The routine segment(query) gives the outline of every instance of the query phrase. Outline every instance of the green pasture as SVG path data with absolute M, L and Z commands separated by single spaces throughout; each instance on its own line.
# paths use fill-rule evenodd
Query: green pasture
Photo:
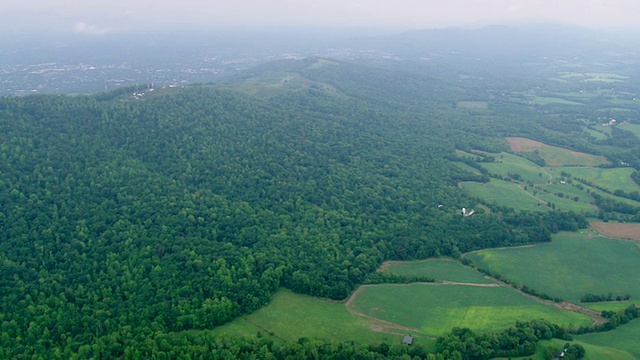
M 582 81 L 589 82 L 602 82 L 607 83 L 622 82 L 629 78 L 626 76 L 624 76 L 613 73 L 586 73 L 586 78 Z
M 334 302 L 305 295 L 296 294 L 287 290 L 281 290 L 274 295 L 270 304 L 250 314 L 237 319 L 225 325 L 218 327 L 213 330 L 215 334 L 225 334 L 229 336 L 255 336 L 259 333 L 265 337 L 270 337 L 276 340 L 296 341 L 302 337 L 325 340 L 350 341 L 366 344 L 386 342 L 392 344 L 401 340 L 401 336 L 381 333 L 370 330 L 374 322 L 350 313 L 344 304 Z
M 389 284 L 362 287 L 359 294 L 350 305 L 353 310 L 370 316 L 418 330 L 420 334 L 430 336 L 442 336 L 455 327 L 465 327 L 477 331 L 498 331 L 510 327 L 518 320 L 543 319 L 572 328 L 591 324 L 591 319 L 581 314 L 560 310 L 554 307 L 541 304 L 504 286 L 490 287 L 451 285 L 420 284 L 398 285 Z
M 629 131 L 635 134 L 637 136 L 636 137 L 640 138 L 640 125 L 636 124 L 621 124 L 617 127 L 623 130 Z
M 608 133 L 603 131 L 590 129 L 588 128 L 584 128 L 583 131 L 597 140 L 606 140 L 609 136 L 610 132 Z
M 584 153 L 576 152 L 562 148 L 546 145 L 539 147 L 539 156 L 545 160 L 547 164 L 554 166 L 565 166 L 569 165 L 578 166 L 596 166 L 610 163 L 607 159 L 603 157 Z
M 454 162 L 455 165 L 460 168 L 464 170 L 473 174 L 479 174 L 480 172 L 476 169 L 470 166 L 465 163 L 461 162 Z
M 563 98 L 555 97 L 536 97 L 532 102 L 533 104 L 540 105 L 549 105 L 553 104 L 570 105 L 576 105 L 580 106 L 585 105 L 582 103 L 568 100 Z
M 549 209 L 543 204 L 525 191 L 516 183 L 506 181 L 497 179 L 491 179 L 489 183 L 467 182 L 462 182 L 461 186 L 473 195 L 481 198 L 489 202 L 492 202 L 498 205 L 510 207 L 516 210 L 539 211 L 548 211 Z
M 284 73 L 274 72 L 253 77 L 246 80 L 242 83 L 233 86 L 234 89 L 256 97 L 268 98 L 273 97 L 292 90 L 301 90 L 315 87 L 323 90 L 329 93 L 338 94 L 339 90 L 328 84 L 315 82 L 307 79 L 295 73 Z
M 472 110 L 486 110 L 490 107 L 489 106 L 488 102 L 482 101 L 458 101 L 457 106 L 459 108 L 467 109 Z
M 549 145 L 543 144 L 538 146 L 534 145 L 524 145 L 522 152 L 532 152 L 537 151 L 539 156 L 545 160 L 548 165 L 553 166 L 596 166 L 610 163 L 605 157 L 573 151 L 566 149 Z
M 554 195 L 554 193 L 544 192 L 538 192 L 536 196 L 542 200 L 547 202 L 553 203 L 556 210 L 568 211 L 594 213 L 595 215 L 595 208 L 587 202 L 594 199 L 581 196 L 579 201 L 575 201 L 570 198 L 565 196 L 561 197 Z
M 634 182 L 630 175 L 635 171 L 631 168 L 607 168 L 585 167 L 559 167 L 554 170 L 563 171 L 570 174 L 575 178 L 580 178 L 613 192 L 616 190 L 622 190 L 626 192 L 640 191 L 640 186 Z
M 640 299 L 640 248 L 637 243 L 598 236 L 589 230 L 578 233 L 563 233 L 555 235 L 551 243 L 519 248 L 485 250 L 464 255 L 479 267 L 501 275 L 516 284 L 527 286 L 552 297 L 559 297 L 577 303 L 584 294 L 611 294 L 619 295 L 630 294 L 633 299 Z
M 474 283 L 479 284 L 496 283 L 492 280 L 488 279 L 480 273 L 455 261 L 443 259 L 431 259 L 423 261 L 413 261 L 391 262 L 386 265 L 385 270 L 391 273 L 402 276 L 423 276 L 430 277 L 438 281 L 447 281 L 465 283 Z
M 640 320 L 636 319 L 629 323 L 621 326 L 612 331 L 574 336 L 575 340 L 584 346 L 587 351 L 585 359 L 640 359 Z M 617 351 L 629 353 L 630 357 L 594 357 L 589 354 L 589 350 L 586 346 L 587 344 L 596 348 L 610 351 L 612 355 L 617 355 Z
M 583 303 L 582 306 L 595 310 L 600 311 L 622 311 L 628 307 L 632 304 L 640 303 L 640 301 L 632 299 L 627 301 L 611 301 L 603 302 L 587 303 Z
M 508 153 L 501 153 L 496 156 L 496 162 L 492 163 L 482 163 L 480 164 L 491 173 L 506 177 L 510 174 L 519 174 L 523 181 L 528 181 L 534 184 L 546 184 L 549 179 L 548 174 L 538 165 L 520 156 Z
M 584 360 L 632 360 L 636 359 L 632 354 L 626 351 L 612 348 L 606 346 L 596 345 L 577 340 L 573 340 L 568 343 L 573 344 L 580 344 L 585 350 L 585 355 Z M 569 341 L 557 339 L 547 340 L 540 341 L 537 345 L 536 352 L 532 357 L 533 360 L 546 360 L 545 355 L 545 350 L 550 344 L 554 344 L 557 348 L 562 348 Z

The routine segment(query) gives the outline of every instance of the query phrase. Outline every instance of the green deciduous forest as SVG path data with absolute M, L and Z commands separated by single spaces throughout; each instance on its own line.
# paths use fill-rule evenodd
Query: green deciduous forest
M 129 90 L 82 96 L 42 95 L 0 98 L 0 327 L 0 358 L 133 358 L 199 356 L 220 348 L 220 358 L 285 358 L 293 354 L 331 354 L 366 359 L 405 355 L 432 358 L 460 358 L 467 347 L 471 357 L 531 355 L 533 343 L 524 340 L 510 348 L 486 347 L 498 340 L 480 338 L 482 349 L 463 344 L 470 335 L 454 332 L 440 343 L 439 355 L 419 353 L 420 348 L 370 348 L 303 340 L 281 348 L 260 339 L 205 339 L 206 335 L 173 336 L 187 330 L 209 329 L 264 306 L 278 288 L 342 301 L 385 261 L 451 256 L 478 249 L 548 242 L 552 232 L 587 227 L 585 215 L 571 212 L 519 212 L 478 199 L 457 186 L 459 181 L 487 181 L 486 177 L 463 170 L 454 164 L 455 150 L 509 151 L 505 136 L 523 136 L 625 162 L 640 170 L 637 137 L 614 130 L 609 143 L 596 144 L 562 135 L 563 111 L 532 122 L 530 116 L 547 110 L 506 101 L 491 102 L 492 109 L 479 116 L 455 105 L 470 94 L 435 77 L 312 58 L 266 64 L 227 84 L 178 88 L 147 94 L 143 100 L 131 98 Z M 293 91 L 282 90 L 267 96 L 251 96 L 236 85 L 267 71 L 295 73 L 313 85 Z M 461 208 L 477 207 L 474 216 L 462 217 Z M 615 215 L 618 208 L 604 209 Z

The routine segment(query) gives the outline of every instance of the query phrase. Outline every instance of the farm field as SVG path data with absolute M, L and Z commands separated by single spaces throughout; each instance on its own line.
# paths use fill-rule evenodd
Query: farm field
M 302 337 L 314 338 L 329 341 L 352 341 L 366 344 L 386 342 L 390 344 L 400 342 L 401 336 L 379 332 L 386 329 L 391 333 L 393 329 L 387 329 L 385 324 L 355 315 L 349 312 L 344 304 L 329 301 L 305 295 L 296 294 L 287 290 L 281 290 L 274 295 L 270 304 L 251 314 L 238 318 L 227 324 L 211 330 L 216 334 L 225 334 L 231 336 L 254 336 L 258 333 L 265 337 L 270 337 L 276 340 L 296 341 Z M 381 331 L 373 331 L 372 328 L 377 329 Z
M 460 168 L 464 170 L 473 174 L 479 174 L 480 172 L 476 169 L 470 166 L 465 163 L 461 162 L 454 162 L 455 165 Z
M 618 295 L 630 294 L 633 299 L 640 299 L 640 248 L 634 242 L 612 239 L 596 235 L 591 231 L 583 231 L 579 233 L 561 233 L 553 236 L 553 243 L 537 245 L 533 247 L 485 250 L 464 255 L 479 267 L 501 275 L 518 285 L 526 285 L 553 298 L 557 297 L 577 303 L 582 296 L 588 293 L 595 294 L 605 294 L 612 293 Z
M 467 190 L 474 195 L 502 206 L 512 207 L 516 210 L 541 211 L 548 211 L 549 208 L 534 197 L 521 189 L 517 183 L 510 182 L 493 178 L 490 182 L 486 183 L 470 182 L 461 182 L 462 188 Z
M 438 281 L 447 281 L 464 283 L 487 284 L 496 282 L 487 278 L 480 273 L 455 261 L 442 259 L 431 259 L 422 261 L 396 261 L 384 263 L 381 269 L 400 276 L 425 276 L 430 277 Z
M 507 177 L 511 174 L 518 174 L 522 181 L 527 181 L 536 184 L 546 184 L 550 177 L 546 172 L 542 170 L 540 166 L 528 160 L 516 155 L 507 153 L 501 153 L 496 156 L 496 162 L 492 163 L 481 163 L 482 167 L 486 168 L 491 174 L 497 174 L 503 177 Z
M 627 324 L 621 326 L 614 331 L 581 335 L 575 336 L 575 340 L 584 345 L 587 350 L 588 359 L 606 359 L 605 357 L 599 358 L 594 357 L 590 354 L 586 344 L 603 349 L 609 349 L 613 355 L 617 351 L 623 351 L 629 353 L 632 359 L 640 359 L 640 342 L 638 339 L 640 332 L 640 321 L 637 319 Z M 611 357 L 611 359 L 622 359 L 625 357 Z
M 635 170 L 631 168 L 605 168 L 607 169 L 592 167 L 559 167 L 554 170 L 571 174 L 572 177 L 584 179 L 589 182 L 595 185 L 606 189 L 613 193 L 616 190 L 622 190 L 626 192 L 640 191 L 640 186 L 631 179 L 631 175 Z
M 637 136 L 636 137 L 640 138 L 640 125 L 638 124 L 621 124 L 617 126 L 623 130 L 629 131 L 635 134 Z
M 615 349 L 610 347 L 592 344 L 577 340 L 574 339 L 570 344 L 580 344 L 585 350 L 585 355 L 584 360 L 632 360 L 637 359 L 632 354 L 624 350 Z M 544 340 L 538 343 L 536 352 L 532 357 L 533 360 L 546 360 L 545 355 L 545 351 L 546 347 L 553 343 L 557 348 L 561 348 L 568 342 L 564 340 L 554 339 L 552 340 Z
M 519 293 L 508 287 L 488 284 L 483 286 L 420 284 L 398 285 L 388 284 L 361 287 L 356 295 L 349 303 L 349 308 L 356 312 L 406 326 L 426 336 L 442 336 L 455 327 L 466 327 L 476 331 L 496 331 L 510 327 L 518 320 L 527 320 L 543 318 L 555 323 L 571 327 L 577 327 L 591 324 L 592 319 L 580 314 L 541 304 Z
M 601 156 L 597 156 L 573 151 L 566 149 L 548 145 L 540 142 L 524 138 L 512 137 L 508 137 L 507 140 L 510 144 L 513 151 L 518 152 L 533 152 L 537 150 L 540 157 L 544 159 L 549 166 L 596 166 L 610 163 L 607 159 Z
M 540 105 L 560 104 L 563 105 L 576 105 L 580 106 L 585 105 L 582 103 L 568 100 L 563 98 L 557 97 L 536 97 L 532 102 L 533 104 Z

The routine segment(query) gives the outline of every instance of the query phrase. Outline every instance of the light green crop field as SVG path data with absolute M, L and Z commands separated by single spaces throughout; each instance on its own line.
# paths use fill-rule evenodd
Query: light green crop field
M 488 102 L 482 101 L 458 101 L 457 106 L 459 108 L 461 108 L 473 110 L 487 110 L 489 106 Z
M 587 128 L 582 129 L 588 134 L 593 137 L 597 140 L 605 140 L 609 137 L 608 134 L 603 131 L 598 130 L 594 130 Z
M 479 267 L 487 269 L 504 277 L 520 285 L 524 285 L 555 298 L 559 297 L 577 303 L 582 296 L 588 293 L 599 294 L 631 295 L 632 299 L 640 299 L 640 248 L 637 243 L 598 236 L 587 230 L 577 233 L 561 233 L 553 236 L 552 243 L 523 248 L 485 250 L 464 255 Z
M 584 179 L 598 186 L 606 189 L 612 192 L 616 190 L 622 190 L 626 192 L 640 191 L 640 185 L 636 184 L 630 176 L 635 170 L 631 168 L 607 168 L 585 167 L 557 167 L 556 171 L 563 171 L 570 174 L 574 177 Z
M 455 165 L 460 168 L 464 170 L 473 174 L 479 174 L 480 172 L 476 169 L 470 166 L 465 163 L 461 162 L 454 162 Z
M 258 333 L 265 337 L 270 337 L 276 340 L 296 341 L 302 337 L 316 339 L 342 341 L 353 341 L 359 343 L 368 344 L 386 342 L 390 344 L 400 342 L 401 336 L 382 333 L 371 330 L 374 323 L 370 320 L 350 313 L 344 304 L 293 293 L 287 290 L 281 290 L 274 295 L 270 304 L 251 314 L 236 319 L 228 324 L 216 328 L 212 331 L 217 334 L 225 334 L 229 336 L 254 336 Z
M 514 208 L 516 210 L 541 211 L 546 211 L 550 210 L 546 206 L 522 189 L 518 187 L 518 184 L 497 179 L 491 179 L 490 183 L 466 182 L 462 182 L 461 186 L 475 196 L 485 199 L 486 201 L 493 202 L 500 205 Z
M 542 170 L 540 166 L 530 161 L 519 156 L 507 153 L 493 154 L 496 158 L 496 162 L 492 163 L 482 163 L 481 165 L 491 173 L 500 175 L 506 177 L 510 174 L 519 174 L 523 181 L 529 181 L 535 184 L 546 184 L 550 177 Z
M 582 306 L 595 310 L 600 311 L 621 311 L 625 309 L 631 305 L 638 303 L 638 300 L 632 300 L 624 301 L 599 302 L 593 303 L 583 303 Z
M 576 105 L 580 106 L 585 104 L 579 102 L 567 100 L 563 98 L 557 97 L 537 97 L 531 102 L 538 105 L 563 104 L 561 105 Z
M 477 331 L 497 331 L 510 327 L 518 320 L 545 319 L 571 328 L 589 325 L 592 320 L 584 315 L 541 304 L 504 286 L 490 287 L 454 285 L 417 284 L 397 285 L 388 284 L 362 287 L 349 306 L 354 310 L 361 313 L 418 330 L 421 334 L 429 336 L 442 336 L 455 327 L 465 327 Z
M 537 195 L 539 198 L 547 202 L 552 202 L 555 206 L 556 209 L 564 211 L 585 212 L 595 215 L 596 212 L 592 205 L 590 205 L 585 201 L 591 201 L 593 198 L 582 197 L 582 201 L 575 201 L 567 197 L 561 197 L 554 195 L 550 193 L 539 192 Z
M 589 82 L 602 82 L 606 83 L 623 82 L 629 77 L 624 76 L 613 73 L 586 73 L 587 78 L 582 81 Z
M 629 131 L 634 133 L 636 136 L 640 138 L 640 125 L 638 124 L 621 124 L 617 127 L 623 130 Z
M 640 359 L 640 320 L 636 319 L 629 323 L 621 326 L 612 331 L 575 336 L 575 340 L 584 345 L 589 359 L 623 359 L 626 357 L 602 357 L 598 358 L 589 356 L 589 349 L 585 346 L 588 344 L 595 347 L 599 347 L 602 349 L 608 349 L 614 354 L 615 351 L 624 351 L 630 354 L 632 359 Z
M 585 350 L 585 355 L 584 360 L 632 360 L 636 359 L 630 352 L 609 347 L 588 343 L 573 339 L 575 340 L 568 343 L 573 344 L 580 344 Z M 558 348 L 561 348 L 568 342 L 564 340 L 555 339 L 551 340 L 546 340 L 540 341 L 537 345 L 536 353 L 532 357 L 533 360 L 546 360 L 545 355 L 545 350 L 548 345 L 553 344 Z
M 607 159 L 603 157 L 574 151 L 558 147 L 548 145 L 535 141 L 524 138 L 506 138 L 510 143 L 513 150 L 519 152 L 533 152 L 537 150 L 540 157 L 544 159 L 549 166 L 596 166 L 610 163 Z
M 431 259 L 423 261 L 409 261 L 389 262 L 383 265 L 384 269 L 391 273 L 403 276 L 425 276 L 430 277 L 438 281 L 447 281 L 465 283 L 473 283 L 480 284 L 495 283 L 495 281 L 487 278 L 480 273 L 455 261 L 443 259 Z

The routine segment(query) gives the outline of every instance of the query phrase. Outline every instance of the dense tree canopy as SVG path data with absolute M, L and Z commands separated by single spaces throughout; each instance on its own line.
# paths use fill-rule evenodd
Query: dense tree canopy
M 0 294 L 3 355 L 26 358 L 40 353 L 66 359 L 72 354 L 99 353 L 107 357 L 129 356 L 133 346 L 147 347 L 145 339 L 180 330 L 211 328 L 265 305 L 278 287 L 334 299 L 343 299 L 386 259 L 408 259 L 457 254 L 481 248 L 549 241 L 551 232 L 586 225 L 582 216 L 554 212 L 535 215 L 494 208 L 464 219 L 459 210 L 480 202 L 459 189 L 456 182 L 470 175 L 448 161 L 457 147 L 504 150 L 507 144 L 477 124 L 469 125 L 469 115 L 439 101 L 440 94 L 424 80 L 405 82 L 406 74 L 389 81 L 389 72 L 377 77 L 342 66 L 306 75 L 311 79 L 323 77 L 342 92 L 335 94 L 312 88 L 261 100 L 235 91 L 197 87 L 176 90 L 137 102 L 121 92 L 94 96 L 31 96 L 0 99 Z M 425 91 L 407 101 L 406 108 L 399 104 L 423 86 Z

